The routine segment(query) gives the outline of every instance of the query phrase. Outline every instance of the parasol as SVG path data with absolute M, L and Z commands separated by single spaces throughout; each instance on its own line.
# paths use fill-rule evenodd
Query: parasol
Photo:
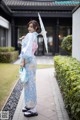
M 38 14 L 39 20 L 41 29 L 41 33 L 44 39 L 44 42 L 47 53 L 48 53 L 48 48 L 47 41 L 47 37 L 46 33 L 47 33 L 44 26 L 43 22 L 39 13 Z

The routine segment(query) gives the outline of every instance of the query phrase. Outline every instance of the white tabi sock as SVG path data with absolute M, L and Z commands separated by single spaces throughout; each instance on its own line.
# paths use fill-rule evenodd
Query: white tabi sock
M 37 112 L 36 107 L 33 108 L 28 111 L 32 111 L 33 113 Z
M 37 112 L 36 107 L 35 107 L 31 109 L 26 112 L 25 111 L 25 115 L 27 115 L 31 114 L 29 111 L 33 112 L 31 113 L 36 113 Z

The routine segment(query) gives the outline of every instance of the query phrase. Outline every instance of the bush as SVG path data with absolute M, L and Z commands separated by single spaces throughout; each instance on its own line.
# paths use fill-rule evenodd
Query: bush
M 18 51 L 13 51 L 16 49 L 13 47 L 0 47 L 0 62 L 3 63 L 7 63 L 14 62 L 18 57 L 18 53 L 19 55 Z
M 67 52 L 68 52 L 69 55 L 73 54 L 72 53 L 72 35 L 68 35 L 66 38 L 65 36 L 61 44 L 61 48 Z
M 10 52 L 15 51 L 15 48 L 13 47 L 0 47 L 0 52 Z
M 58 80 L 60 86 L 61 92 L 62 90 L 63 97 L 65 104 L 66 107 L 71 118 L 71 120 L 80 120 L 80 62 L 75 59 L 75 58 L 64 56 L 55 56 L 54 59 L 56 74 L 56 76 Z

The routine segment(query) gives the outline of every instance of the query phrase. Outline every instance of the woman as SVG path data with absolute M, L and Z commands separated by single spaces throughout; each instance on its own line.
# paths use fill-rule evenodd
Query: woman
M 33 116 L 37 116 L 38 114 L 36 110 L 37 99 L 36 92 L 36 82 L 35 84 L 36 80 L 35 82 L 36 68 L 36 61 L 35 56 L 34 54 L 38 47 L 37 42 L 37 34 L 38 36 L 37 30 L 39 29 L 39 25 L 38 25 L 37 21 L 33 20 L 29 22 L 28 25 L 28 29 L 29 33 L 25 36 L 23 37 L 22 44 L 22 48 L 20 56 L 21 60 L 21 65 L 19 65 L 23 68 L 25 68 L 26 72 L 25 82 L 23 86 L 24 90 L 24 95 L 25 105 L 23 109 L 21 110 L 24 112 L 24 116 L 29 117 Z

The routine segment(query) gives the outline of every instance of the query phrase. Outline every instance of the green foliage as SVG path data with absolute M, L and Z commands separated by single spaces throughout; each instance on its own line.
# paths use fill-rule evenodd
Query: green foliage
M 75 59 L 75 58 L 64 56 L 55 56 L 54 59 L 56 74 L 56 76 L 58 80 L 60 87 L 60 88 L 62 92 L 65 104 L 66 107 L 71 118 L 71 120 L 80 120 L 80 62 Z
M 13 47 L 0 47 L 0 63 L 7 63 L 14 62 L 18 57 L 18 53 L 19 55 L 18 51 L 13 51 L 16 49 Z
M 15 50 L 15 48 L 13 47 L 0 47 L 0 52 L 11 52 Z
M 3 63 L 7 63 L 14 62 L 18 57 L 18 51 L 15 51 L 11 52 L 0 52 L 0 62 Z
M 65 36 L 61 44 L 61 48 L 68 52 L 71 56 L 72 52 L 72 35 L 68 35 L 66 38 Z

